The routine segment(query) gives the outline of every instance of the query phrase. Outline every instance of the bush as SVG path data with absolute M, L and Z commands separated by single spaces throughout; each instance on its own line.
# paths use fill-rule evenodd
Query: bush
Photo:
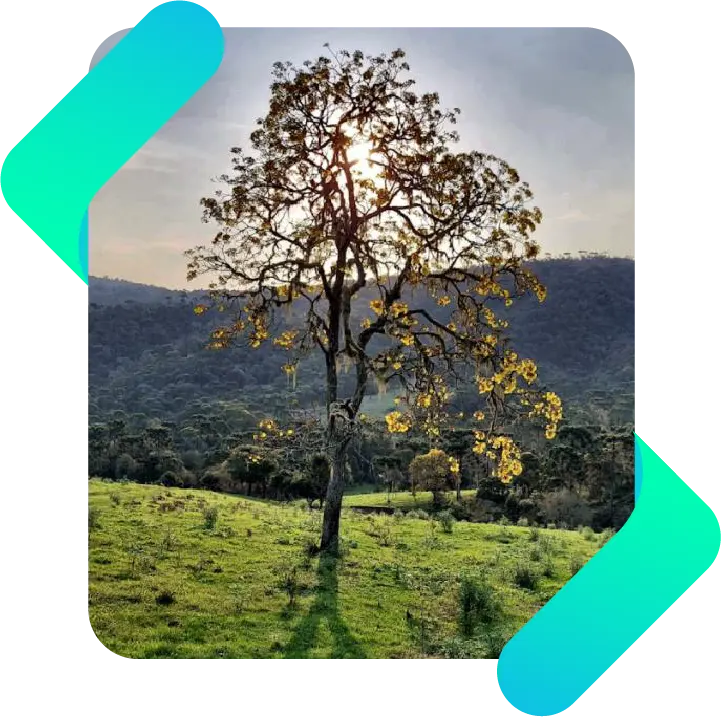
M 388 547 L 392 545 L 393 541 L 393 520 L 387 516 L 381 516 L 371 518 L 371 528 L 368 532 L 371 536 L 376 538 L 378 542 L 381 546 Z
M 449 534 L 453 532 L 454 525 L 456 520 L 452 513 L 448 510 L 445 510 L 438 513 L 437 518 L 439 522 L 444 533 Z
M 219 475 L 216 474 L 211 471 L 207 471 L 202 477 L 200 481 L 200 486 L 206 490 L 215 491 L 220 491 L 220 484 L 221 480 Z
M 504 515 L 498 520 L 498 524 L 501 526 L 506 526 L 510 525 L 510 522 L 508 518 Z
M 580 531 L 580 533 L 584 539 L 590 541 L 595 539 L 595 533 L 592 528 L 588 527 L 583 527 Z
M 219 516 L 219 509 L 217 505 L 212 505 L 214 506 L 209 506 L 203 509 L 204 527 L 206 530 L 210 530 L 214 529 L 217 525 L 218 520 Z
M 600 545 L 604 545 L 614 536 L 616 531 L 612 528 L 607 528 L 602 531 L 599 537 L 599 541 Z
M 557 526 L 556 525 L 555 523 L 551 522 L 546 525 L 547 529 L 551 530 L 555 530 Z
M 473 578 L 464 575 L 461 580 L 459 591 L 459 625 L 460 633 L 467 637 L 473 636 L 479 624 L 489 624 L 497 618 L 499 613 L 499 605 L 493 590 L 483 577 Z
M 587 502 L 577 494 L 567 489 L 563 489 L 545 494 L 540 502 L 540 510 L 546 522 L 566 523 L 573 526 L 580 525 L 588 525 L 592 518 L 592 512 Z
M 457 503 L 452 504 L 450 508 L 450 512 L 457 521 L 462 521 L 469 520 L 472 514 L 470 509 L 468 505 L 464 503 Z
M 539 540 L 540 536 L 540 531 L 538 527 L 534 526 L 533 525 L 530 529 L 529 534 L 529 540 L 533 542 L 537 542 Z
M 570 570 L 571 576 L 575 576 L 580 570 L 583 567 L 584 563 L 579 556 L 573 556 L 570 562 L 569 568 Z
M 506 630 L 500 628 L 489 631 L 485 637 L 484 642 L 485 649 L 483 657 L 486 659 L 498 659 L 507 642 L 510 640 L 511 634 Z
M 529 526 L 529 522 L 527 518 L 523 517 L 517 521 L 517 526 L 520 527 L 527 527 Z
M 183 487 L 183 482 L 174 472 L 170 471 L 166 471 L 161 475 L 160 480 L 161 484 L 167 487 Z
M 512 572 L 513 581 L 519 588 L 533 590 L 537 587 L 538 579 L 538 574 L 532 566 L 527 562 L 518 562 L 513 568 L 513 574 Z

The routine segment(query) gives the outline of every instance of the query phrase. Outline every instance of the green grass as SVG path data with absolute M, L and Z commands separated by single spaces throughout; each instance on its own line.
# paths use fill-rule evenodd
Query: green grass
M 356 494 L 345 496 L 343 502 L 346 507 L 360 506 L 367 507 L 392 507 L 405 510 L 418 509 L 428 510 L 432 503 L 432 494 L 428 492 L 417 492 L 415 497 L 409 492 L 398 492 L 390 494 L 390 500 L 387 492 L 375 493 Z M 476 490 L 462 490 L 461 494 L 463 502 L 473 500 Z M 455 492 L 446 494 L 455 501 Z
M 503 629 L 514 633 L 569 579 L 571 563 L 585 562 L 599 547 L 574 531 L 540 531 L 549 538 L 545 545 L 552 577 L 543 577 L 541 562 L 537 562 L 540 577 L 534 590 L 519 588 L 514 579 L 516 565 L 531 560 L 529 529 L 458 522 L 449 535 L 424 520 L 343 513 L 340 558 L 308 557 L 307 543 L 319 540 L 320 512 L 207 492 L 91 480 L 89 485 L 92 520 L 89 541 L 89 613 L 96 635 L 111 651 L 132 658 L 386 658 L 423 657 L 431 642 L 455 638 L 458 632 L 458 592 L 461 574 L 483 571 L 502 607 Z M 206 518 L 215 506 L 219 512 L 214 528 Z M 418 617 L 423 617 L 423 640 L 418 640 Z

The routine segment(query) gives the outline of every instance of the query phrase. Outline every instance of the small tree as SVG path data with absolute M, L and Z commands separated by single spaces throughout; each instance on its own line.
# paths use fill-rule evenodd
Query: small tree
M 409 471 L 412 482 L 416 488 L 425 491 L 430 491 L 433 495 L 433 504 L 437 507 L 443 503 L 443 496 L 445 492 L 452 489 L 458 479 L 459 471 L 458 461 L 439 449 L 433 449 L 429 452 L 415 457 L 410 465 Z
M 454 384 L 474 380 L 487 409 L 477 414 L 476 450 L 495 462 L 497 476 L 506 481 L 521 473 L 520 450 L 510 438 L 496 434 L 510 417 L 545 416 L 548 438 L 553 438 L 561 413 L 558 397 L 535 390 L 536 364 L 509 349 L 505 321 L 495 314 L 491 305 L 511 306 L 516 298 L 530 292 L 543 301 L 546 290 L 523 262 L 538 256 L 539 246 L 531 237 L 542 217 L 537 207 L 528 206 L 533 194 L 514 168 L 490 153 L 452 151 L 458 136 L 454 129 L 460 109 L 441 110 L 437 93 L 416 94 L 403 50 L 373 57 L 343 51 L 295 66 L 288 61 L 274 64 L 269 109 L 250 136 L 250 151 L 233 147 L 232 173 L 219 178 L 226 186 L 202 202 L 205 221 L 215 222 L 219 229 L 210 244 L 189 251 L 188 279 L 210 274 L 211 302 L 229 319 L 212 334 L 210 348 L 223 349 L 241 337 L 254 349 L 269 341 L 290 354 L 284 370 L 294 378 L 299 359 L 315 350 L 324 357 L 326 393 L 323 449 L 331 465 L 320 547 L 327 548 L 338 538 L 348 448 L 358 429 L 358 413 L 373 376 L 381 387 L 393 382 L 401 391 L 399 407 L 385 418 L 389 432 L 407 432 L 413 424 L 433 438 L 453 415 L 449 409 Z M 339 367 L 350 366 L 355 382 L 348 396 L 339 395 Z M 301 319 L 292 325 L 280 326 L 279 309 L 301 306 Z M 199 314 L 210 308 L 204 304 L 195 308 Z

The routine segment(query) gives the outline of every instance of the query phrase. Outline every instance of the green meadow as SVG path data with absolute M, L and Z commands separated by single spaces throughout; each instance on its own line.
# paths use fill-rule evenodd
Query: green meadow
M 113 652 L 130 658 L 496 658 L 503 645 L 597 551 L 607 537 L 589 530 L 571 531 L 452 521 L 447 515 L 429 516 L 421 507 L 430 505 L 430 495 L 393 494 L 392 503 L 411 512 L 388 515 L 360 514 L 352 506 L 388 505 L 386 494 L 348 496 L 345 502 L 338 552 L 319 556 L 317 548 L 322 513 L 299 503 L 281 504 L 203 491 L 91 479 L 89 483 L 89 615 L 96 637 Z

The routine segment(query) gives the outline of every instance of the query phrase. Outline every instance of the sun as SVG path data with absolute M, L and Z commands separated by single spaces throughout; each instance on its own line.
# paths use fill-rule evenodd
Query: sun
M 354 141 L 347 150 L 348 159 L 353 163 L 353 172 L 361 178 L 370 179 L 376 179 L 380 174 L 381 168 L 378 162 L 379 156 L 375 154 L 373 144 L 367 141 Z

